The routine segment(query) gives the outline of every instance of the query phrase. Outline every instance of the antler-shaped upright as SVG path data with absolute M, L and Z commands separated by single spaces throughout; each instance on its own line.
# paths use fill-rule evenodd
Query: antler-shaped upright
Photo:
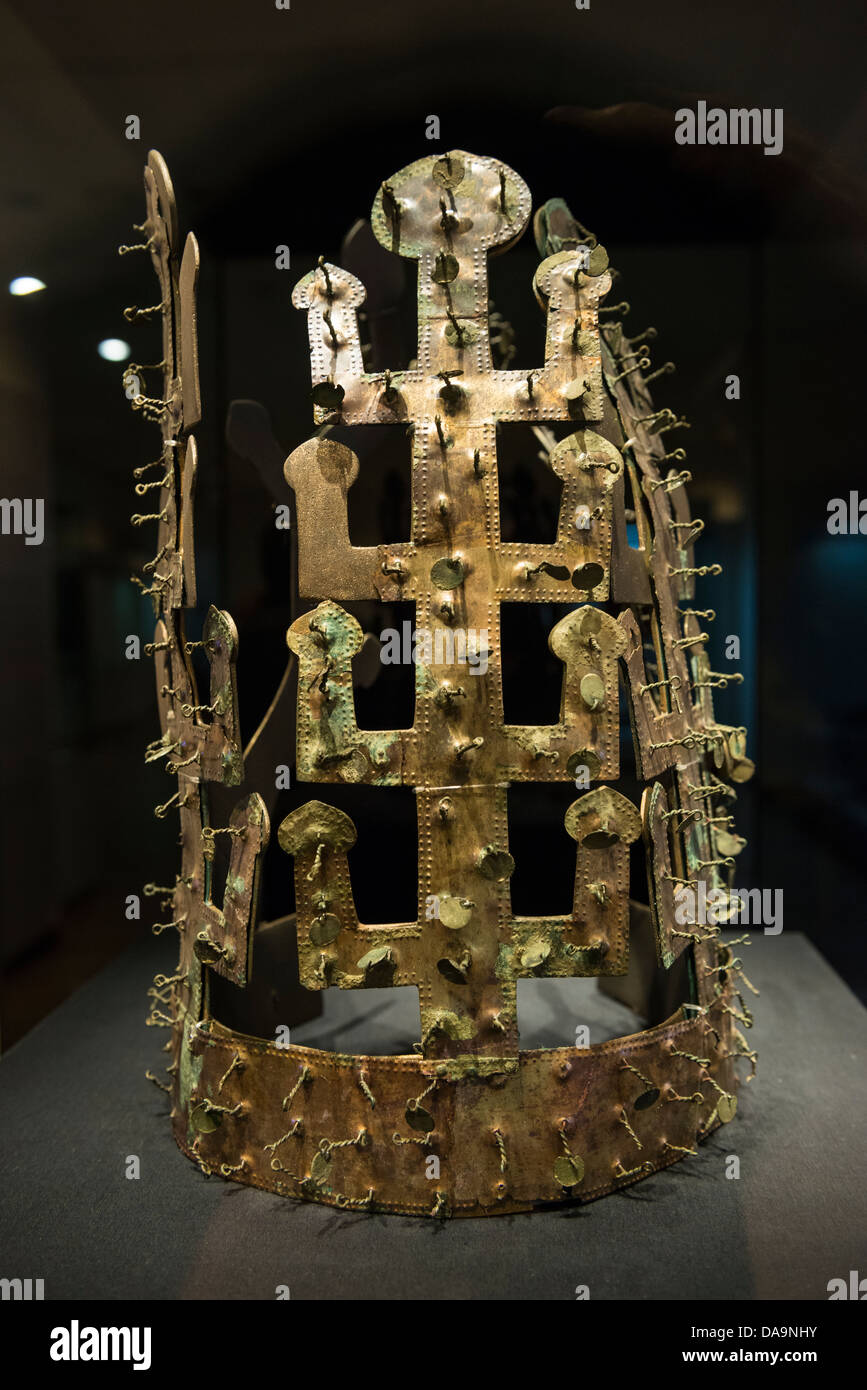
M 624 481 L 619 451 L 587 426 L 602 417 L 603 389 L 597 305 L 611 285 L 604 267 L 592 274 L 583 248 L 559 252 L 540 265 L 533 286 L 547 310 L 546 359 L 534 372 L 493 370 L 488 331 L 487 254 L 516 240 L 530 215 L 529 192 L 514 171 L 461 151 L 414 163 L 383 185 L 373 209 L 372 224 L 382 244 L 418 262 L 418 365 L 409 371 L 371 375 L 362 370 L 356 314 L 365 294 L 358 280 L 324 261 L 297 285 L 292 302 L 307 311 L 317 422 L 410 424 L 413 437 L 411 537 L 357 551 L 348 542 L 347 493 L 359 470 L 352 451 L 324 437 L 306 442 L 287 459 L 286 476 L 297 494 L 300 592 L 330 598 L 294 623 L 287 640 L 298 656 L 298 770 L 301 780 L 413 784 L 417 790 L 420 862 L 418 922 L 390 927 L 358 925 L 348 892 L 346 852 L 323 835 L 315 888 L 297 835 L 317 802 L 292 814 L 280 839 L 296 855 L 299 937 L 305 984 L 354 986 L 368 981 L 357 965 L 367 943 L 387 940 L 393 983 L 417 982 L 421 993 L 423 1045 L 436 1054 L 517 1052 L 515 984 L 522 974 L 622 972 L 628 955 L 625 913 L 619 911 L 627 844 L 641 832 L 638 811 L 613 793 L 604 801 L 606 842 L 590 844 L 582 828 L 600 809 L 599 792 L 574 803 L 566 821 L 579 847 L 574 908 L 565 917 L 527 920 L 512 916 L 505 784 L 514 780 L 574 781 L 581 768 L 602 781 L 619 777 L 618 660 L 626 653 L 627 635 L 611 615 L 586 603 L 561 618 L 549 638 L 564 667 L 560 720 L 551 727 L 514 727 L 503 722 L 499 611 L 501 602 L 601 602 L 609 598 L 613 493 Z M 359 626 L 333 599 L 413 599 L 419 628 L 431 634 L 430 650 L 417 665 L 415 720 L 411 729 L 373 733 L 357 729 L 350 663 L 362 640 Z M 553 449 L 549 463 L 563 485 L 556 539 L 549 545 L 504 544 L 500 539 L 496 429 L 501 422 L 573 420 L 576 430 Z M 457 634 L 485 634 L 486 671 L 455 654 Z M 323 941 L 323 910 L 332 924 Z

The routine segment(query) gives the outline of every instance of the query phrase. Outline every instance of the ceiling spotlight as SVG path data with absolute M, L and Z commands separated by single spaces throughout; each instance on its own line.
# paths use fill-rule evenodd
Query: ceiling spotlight
M 130 345 L 123 340 L 116 338 L 108 338 L 99 342 L 97 350 L 100 356 L 105 360 L 113 362 L 125 361 L 130 357 L 131 351 Z
M 16 278 L 11 281 L 8 287 L 11 294 L 17 296 L 25 296 L 42 290 L 46 288 L 45 284 L 40 279 L 30 276 L 22 276 Z

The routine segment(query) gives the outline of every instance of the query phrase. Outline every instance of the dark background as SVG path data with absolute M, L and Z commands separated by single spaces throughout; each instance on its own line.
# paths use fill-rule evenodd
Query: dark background
M 173 790 L 163 770 L 143 765 L 143 746 L 158 734 L 150 662 L 124 659 L 126 634 L 151 635 L 152 616 L 127 579 L 149 555 L 149 535 L 131 528 L 133 468 L 153 458 L 156 430 L 129 411 L 118 366 L 97 357 L 100 338 L 125 337 L 139 362 L 158 358 L 156 330 L 123 322 L 123 306 L 153 302 L 155 282 L 144 257 L 115 256 L 143 215 L 141 172 L 149 147 L 161 149 L 173 174 L 182 230 L 195 229 L 201 247 L 200 334 L 204 405 L 197 509 L 199 596 L 231 611 L 241 631 L 240 702 L 245 735 L 257 727 L 284 664 L 289 589 L 288 548 L 256 472 L 225 444 L 226 406 L 239 397 L 263 402 L 286 454 L 312 432 L 305 322 L 288 299 L 318 253 L 339 262 L 342 240 L 389 174 L 433 150 L 464 148 L 505 160 L 530 184 L 535 206 L 558 194 L 605 245 L 621 277 L 610 298 L 630 300 L 629 333 L 655 324 L 654 366 L 673 358 L 678 372 L 655 383 L 655 400 L 689 416 L 692 429 L 667 439 L 688 449 L 693 511 L 708 522 L 699 562 L 722 561 L 723 578 L 707 581 L 698 606 L 714 606 L 713 668 L 725 670 L 724 637 L 740 636 L 744 685 L 716 695 L 721 721 L 748 724 L 757 777 L 739 793 L 736 816 L 750 843 L 739 861 L 737 884 L 785 890 L 785 931 L 805 930 L 850 984 L 866 997 L 864 923 L 865 537 L 827 534 L 827 501 L 864 486 L 860 417 L 864 312 L 863 23 L 860 3 L 616 3 L 454 4 L 271 3 L 26 5 L 0 5 L 0 281 L 37 274 L 48 289 L 26 300 L 0 296 L 0 494 L 46 498 L 46 540 L 40 548 L 0 537 L 2 626 L 0 860 L 3 1040 L 7 1046 L 152 921 L 127 922 L 123 902 L 146 881 L 172 882 L 177 854 L 175 826 L 150 814 Z M 382 921 L 415 914 L 412 791 L 383 791 L 362 807 L 353 872 L 362 919 Z M 560 911 L 575 860 L 550 832 L 574 791 L 524 787 L 510 793 L 517 910 Z M 507 715 L 548 722 L 559 666 L 545 655 L 553 611 L 535 609 L 504 621 Z M 673 111 L 703 98 L 713 105 L 784 108 L 785 149 L 676 146 Z M 517 333 L 516 367 L 541 364 L 544 323 L 529 289 L 536 252 L 530 235 L 492 267 L 492 296 Z M 360 481 L 351 498 L 353 540 L 399 539 L 410 451 L 379 495 Z M 409 697 L 399 668 L 359 701 L 360 723 L 388 725 Z M 530 525 L 537 471 L 530 452 L 509 462 L 505 493 Z M 275 845 L 266 885 L 268 916 L 291 906 L 290 866 Z M 405 359 L 413 355 L 413 283 L 408 274 L 402 314 Z M 277 815 L 308 798 L 302 786 L 283 795 Z M 141 117 L 141 141 L 125 140 L 126 115 Z M 275 247 L 290 246 L 292 270 L 275 269 Z M 725 400 L 724 380 L 740 375 L 741 400 Z M 427 115 L 440 117 L 441 141 L 425 140 Z

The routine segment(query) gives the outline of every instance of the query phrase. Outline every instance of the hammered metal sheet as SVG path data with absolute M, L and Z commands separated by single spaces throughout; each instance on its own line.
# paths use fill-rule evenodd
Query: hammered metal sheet
M 209 823 L 207 783 L 239 786 L 243 777 L 235 671 L 239 637 L 228 614 L 211 607 L 200 642 L 211 671 L 208 699 L 198 696 L 182 606 L 195 603 L 193 509 L 197 464 L 194 428 L 201 418 L 196 320 L 197 244 L 190 234 L 182 254 L 169 171 L 154 151 L 145 170 L 146 234 L 161 293 L 163 395 L 136 405 L 160 426 L 166 475 L 160 487 L 151 589 L 157 619 L 153 645 L 161 735 L 147 754 L 176 776 L 183 862 L 174 887 L 160 890 L 181 940 L 176 976 L 156 978 L 151 1022 L 171 1028 L 172 1122 L 178 1143 L 203 1169 L 280 1193 L 352 1208 L 441 1216 L 497 1213 L 601 1195 L 678 1160 L 736 1110 L 736 1056 L 750 1056 L 733 1021 L 750 1022 L 737 987 L 740 962 L 707 931 L 680 930 L 674 906 L 679 885 L 717 886 L 740 845 L 723 814 L 734 782 L 751 775 L 744 731 L 715 724 L 705 637 L 690 604 L 694 592 L 696 524 L 661 436 L 669 413 L 654 411 L 639 356 L 616 321 L 600 332 L 599 310 L 612 284 L 604 249 L 560 229 L 531 286 L 546 315 L 545 358 L 533 372 L 495 369 L 490 346 L 487 255 L 520 237 L 530 216 L 530 191 L 514 171 L 492 159 L 455 151 L 419 160 L 383 182 L 373 205 L 371 227 L 384 248 L 418 263 L 418 352 L 410 371 L 365 372 L 357 319 L 366 291 L 357 277 L 324 260 L 297 285 L 292 302 L 307 313 L 315 424 L 398 423 L 412 432 L 411 536 L 357 549 L 350 544 L 346 502 L 360 465 L 348 447 L 321 435 L 298 446 L 284 464 L 297 504 L 299 592 L 320 602 L 290 625 L 286 642 L 297 659 L 297 775 L 303 782 L 414 786 L 418 821 L 418 918 L 405 923 L 360 923 L 351 887 L 352 852 L 380 853 L 375 834 L 323 800 L 306 800 L 278 826 L 279 849 L 294 857 L 300 978 L 307 990 L 413 984 L 419 990 L 421 1030 L 417 1053 L 396 1057 L 338 1055 L 237 1034 L 210 1015 L 211 971 L 245 986 L 252 966 L 258 875 L 270 832 L 265 799 L 251 792 L 221 826 Z M 521 1051 L 516 1007 L 518 979 L 567 976 L 623 979 L 630 965 L 629 863 L 643 832 L 649 872 L 650 914 L 662 969 L 689 953 L 696 994 L 659 1027 L 592 1047 Z M 574 781 L 579 794 L 552 832 L 575 840 L 574 900 L 559 917 L 513 915 L 506 790 L 518 781 Z M 364 635 L 342 600 L 410 600 L 430 644 L 418 659 L 413 727 L 373 732 L 357 728 L 352 665 Z M 547 455 L 562 492 L 556 536 L 550 545 L 501 541 L 497 427 L 512 421 L 565 423 L 570 432 Z M 505 601 L 569 605 L 549 635 L 564 672 L 558 724 L 510 727 L 503 716 L 499 606 Z M 638 776 L 647 784 L 641 811 L 612 784 L 620 778 L 619 675 L 630 707 Z M 228 837 L 223 882 L 217 876 L 217 836 Z M 628 543 L 627 507 L 636 523 L 638 546 Z

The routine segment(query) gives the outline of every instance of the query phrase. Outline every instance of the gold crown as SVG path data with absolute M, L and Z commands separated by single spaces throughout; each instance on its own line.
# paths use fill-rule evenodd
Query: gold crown
M 209 818 L 208 784 L 243 782 L 234 667 L 238 637 L 229 614 L 210 608 L 199 644 L 186 642 L 183 608 L 196 605 L 193 516 L 199 395 L 196 334 L 197 245 L 191 233 L 182 247 L 166 164 L 152 151 L 145 170 L 147 214 L 141 229 L 160 283 L 160 303 L 126 317 L 160 316 L 163 330 L 162 394 L 148 397 L 133 364 L 125 374 L 133 406 L 160 425 L 163 451 L 139 489 L 157 500 L 135 522 L 157 524 L 156 553 L 139 585 L 153 597 L 157 621 L 153 645 L 162 734 L 146 756 L 163 759 L 178 788 L 157 813 L 180 815 L 182 862 L 166 923 L 180 932 L 178 970 L 153 982 L 151 1021 L 171 1029 L 168 1089 L 177 1144 L 205 1170 L 283 1194 L 352 1208 L 442 1216 L 522 1211 L 536 1204 L 597 1197 L 679 1160 L 736 1111 L 737 1057 L 756 1062 L 737 1025 L 749 1026 L 740 960 L 715 926 L 678 922 L 677 889 L 703 884 L 726 901 L 739 840 L 731 831 L 730 786 L 751 774 L 744 731 L 715 723 L 710 690 L 726 679 L 710 671 L 694 579 L 719 567 L 695 564 L 693 546 L 704 525 L 688 513 L 681 449 L 667 451 L 663 436 L 682 422 L 650 401 L 646 338 L 627 338 L 617 312 L 600 307 L 612 284 L 605 249 L 556 201 L 536 214 L 540 264 L 532 285 L 548 320 L 544 363 L 530 373 L 492 365 L 486 256 L 519 238 L 530 218 L 530 191 L 515 172 L 492 159 L 458 151 L 417 161 L 380 186 L 372 210 L 372 231 L 388 250 L 418 262 L 418 359 L 407 371 L 365 372 L 356 314 L 366 295 L 359 279 L 324 260 L 296 286 L 292 302 L 308 316 L 316 424 L 405 424 L 412 434 L 412 527 L 409 541 L 356 548 L 349 541 L 346 496 L 358 473 L 358 457 L 322 430 L 291 453 L 284 470 L 296 500 L 299 592 L 321 602 L 293 622 L 286 637 L 297 664 L 297 778 L 303 782 L 415 787 L 418 822 L 418 918 L 405 923 L 360 924 L 349 878 L 356 828 L 346 813 L 317 798 L 297 807 L 278 827 L 279 847 L 294 858 L 299 979 L 306 990 L 416 985 L 422 1036 L 410 1055 L 350 1056 L 246 1035 L 219 1022 L 208 1001 L 214 973 L 245 988 L 252 968 L 260 861 L 270 838 L 267 805 L 257 792 L 242 798 L 224 826 Z M 516 782 L 574 783 L 578 792 L 560 829 L 577 843 L 574 902 L 566 915 L 521 917 L 512 912 L 506 790 Z M 411 601 L 428 643 L 417 656 L 413 727 L 372 733 L 356 726 L 352 663 L 363 634 L 340 600 Z M 518 980 L 586 976 L 648 1017 L 654 992 L 671 1000 L 661 1024 L 599 1045 L 522 1051 L 518 1036 Z M 560 719 L 552 726 L 508 726 L 503 715 L 499 606 L 504 602 L 565 605 L 548 643 L 563 667 Z M 554 543 L 505 543 L 500 536 L 496 429 L 506 421 L 534 422 L 562 492 Z M 620 792 L 619 671 L 630 712 L 641 807 Z M 644 840 L 650 905 L 629 903 L 630 845 Z M 201 644 L 210 666 L 209 698 L 197 694 L 192 651 Z M 224 893 L 216 893 L 217 836 L 229 847 Z M 572 423 L 565 439 L 544 433 L 556 422 Z

